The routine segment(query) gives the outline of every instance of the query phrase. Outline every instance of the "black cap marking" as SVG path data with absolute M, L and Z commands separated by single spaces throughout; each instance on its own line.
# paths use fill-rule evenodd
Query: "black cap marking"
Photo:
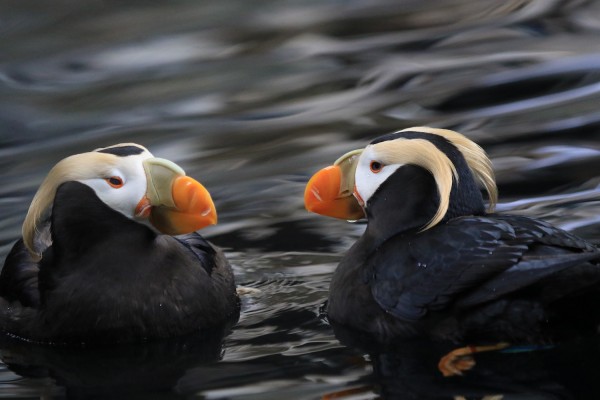
M 140 147 L 131 145 L 127 145 L 125 146 L 118 146 L 110 147 L 98 150 L 98 152 L 112 154 L 121 157 L 123 157 L 140 154 L 144 152 L 144 149 Z

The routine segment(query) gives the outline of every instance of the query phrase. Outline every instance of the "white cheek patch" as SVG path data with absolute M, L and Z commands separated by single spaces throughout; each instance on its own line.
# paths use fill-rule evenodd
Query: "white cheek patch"
M 136 206 L 145 195 L 147 187 L 146 177 L 143 169 L 141 157 L 123 158 L 119 169 L 111 170 L 109 176 L 81 180 L 79 181 L 91 187 L 102 201 L 110 207 L 130 218 L 134 218 Z M 122 178 L 124 183 L 122 187 L 116 188 L 110 186 L 105 179 L 112 176 L 117 176 Z
M 371 160 L 370 159 L 363 163 L 361 159 L 356 171 L 355 180 L 356 190 L 366 205 L 369 200 L 381 185 L 401 166 L 400 164 L 386 165 L 377 173 L 371 172 L 370 165 Z

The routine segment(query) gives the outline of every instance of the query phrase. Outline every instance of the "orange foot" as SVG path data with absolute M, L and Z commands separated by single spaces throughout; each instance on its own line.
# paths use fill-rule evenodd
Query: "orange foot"
M 469 370 L 476 364 L 472 354 L 482 352 L 499 350 L 510 346 L 508 343 L 499 343 L 494 345 L 480 346 L 468 346 L 456 349 L 450 352 L 441 358 L 438 364 L 438 368 L 442 374 L 446 377 L 459 375 L 463 375 L 463 372 Z

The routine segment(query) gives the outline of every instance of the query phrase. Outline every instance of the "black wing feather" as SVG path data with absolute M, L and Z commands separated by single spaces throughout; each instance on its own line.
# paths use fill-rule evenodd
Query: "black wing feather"
M 586 241 L 543 222 L 520 216 L 490 216 L 486 217 L 462 217 L 418 234 L 396 236 L 387 241 L 374 252 L 369 261 L 371 290 L 374 298 L 382 308 L 396 317 L 407 320 L 417 320 L 423 318 L 428 312 L 443 309 L 450 306 L 469 307 L 496 299 L 503 295 L 520 290 L 556 273 L 600 257 L 599 250 Z
M 184 245 L 187 249 L 191 251 L 198 260 L 200 265 L 204 268 L 209 276 L 212 274 L 213 269 L 215 266 L 215 257 L 216 251 L 214 247 L 210 245 L 210 243 L 199 234 L 195 232 L 174 237 L 177 241 Z
M 512 226 L 516 234 L 517 240 L 530 242 L 535 241 L 536 243 L 554 246 L 559 248 L 570 249 L 577 252 L 583 251 L 588 252 L 597 252 L 598 248 L 589 242 L 582 238 L 572 234 L 564 230 L 551 225 L 547 222 L 523 216 L 498 214 L 492 217 L 496 220 L 506 222 Z
M 40 302 L 40 295 L 38 287 L 38 279 L 39 267 L 38 262 L 33 259 L 24 244 L 22 239 L 19 239 L 8 254 L 0 275 L 0 296 L 10 301 L 19 301 L 23 306 L 30 307 L 38 307 Z
M 495 219 L 509 223 L 514 227 L 516 235 L 514 241 L 528 244 L 528 250 L 521 258 L 518 263 L 508 269 L 503 273 L 486 282 L 470 293 L 457 301 L 457 306 L 468 307 L 488 301 L 529 286 L 553 276 L 560 280 L 566 279 L 571 284 L 576 283 L 570 290 L 586 286 L 586 282 L 590 282 L 590 269 L 600 275 L 600 268 L 586 262 L 600 259 L 600 251 L 590 243 L 570 233 L 542 221 L 521 216 L 509 215 L 496 215 Z M 585 276 L 584 281 L 579 283 L 577 278 L 578 274 Z M 564 276 L 560 271 L 565 271 L 571 275 L 570 279 Z M 563 289 L 561 293 L 566 294 L 568 290 Z

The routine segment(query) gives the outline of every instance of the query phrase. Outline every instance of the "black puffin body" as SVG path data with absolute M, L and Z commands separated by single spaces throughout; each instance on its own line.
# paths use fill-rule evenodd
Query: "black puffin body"
M 378 138 L 363 150 L 349 153 L 337 160 L 335 165 L 316 173 L 306 187 L 305 202 L 308 210 L 338 218 L 357 219 L 363 211 L 367 219 L 367 230 L 345 255 L 332 277 L 327 315 L 334 322 L 369 332 L 383 340 L 421 336 L 458 342 L 489 342 L 508 341 L 514 343 L 545 342 L 578 332 L 596 331 L 600 318 L 600 250 L 584 240 L 541 221 L 521 216 L 495 214 L 487 211 L 477 184 L 483 184 L 489 193 L 492 207 L 496 199 L 496 189 L 490 162 L 481 148 L 463 136 L 451 131 L 421 127 L 398 132 Z
M 194 230 L 215 220 L 214 207 L 206 191 L 169 161 L 154 158 L 141 146 L 126 144 L 84 154 L 89 156 L 74 161 L 89 163 L 100 162 L 95 153 L 103 152 L 109 155 L 100 157 L 114 163 L 108 176 L 95 166 L 85 177 L 56 179 L 57 175 L 65 174 L 58 165 L 43 185 L 56 186 L 48 210 L 39 212 L 43 216 L 33 223 L 38 231 L 48 229 L 51 241 L 45 246 L 37 244 L 44 238 L 32 237 L 24 223 L 24 237 L 17 242 L 7 257 L 0 278 L 0 326 L 7 333 L 30 340 L 44 342 L 126 342 L 185 334 L 234 322 L 239 312 L 238 300 L 231 268 L 222 253 L 194 232 L 179 236 L 162 235 L 141 222 L 148 217 L 158 229 L 172 233 Z M 128 207 L 120 197 L 113 208 L 111 201 L 97 186 L 109 183 L 111 179 L 122 187 L 111 188 L 108 184 L 105 192 L 111 195 L 110 189 L 125 197 L 127 185 L 143 187 L 136 180 L 145 182 L 158 191 L 158 195 L 143 195 L 132 199 L 131 204 L 138 206 L 132 217 L 122 212 Z M 181 219 L 169 225 L 167 220 L 170 215 Z M 158 167 L 163 178 L 151 177 Z M 35 199 L 29 214 L 35 216 Z M 161 190 L 160 185 L 172 186 Z M 119 165 L 123 161 L 130 166 Z

